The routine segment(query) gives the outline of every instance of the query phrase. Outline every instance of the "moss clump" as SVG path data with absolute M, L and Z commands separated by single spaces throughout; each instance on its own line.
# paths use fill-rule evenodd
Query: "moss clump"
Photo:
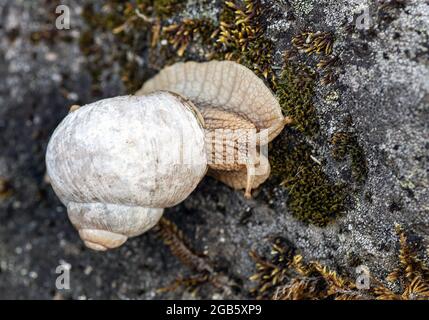
M 189 19 L 185 19 L 179 23 L 174 23 L 170 25 L 166 26 L 162 28 L 161 38 L 166 39 L 173 47 L 176 51 L 178 56 L 181 57 L 183 56 L 190 43 L 199 37 L 205 46 L 210 46 L 212 42 L 213 34 L 215 32 L 215 28 L 211 22 L 207 19 L 195 20 Z
M 244 0 L 243 2 L 233 1 L 223 1 L 223 5 L 219 20 L 219 27 L 215 26 L 211 21 L 204 19 L 186 19 L 180 22 L 171 24 L 163 27 L 161 37 L 168 40 L 175 50 L 179 57 L 183 56 L 187 48 L 194 39 L 201 38 L 205 48 L 210 48 L 212 52 L 206 56 L 211 59 L 228 60 L 233 60 L 246 66 L 252 70 L 257 74 L 264 77 L 273 87 L 275 75 L 272 69 L 273 61 L 273 43 L 264 36 L 264 28 L 261 22 L 263 13 L 263 6 L 259 0 Z
M 292 42 L 294 49 L 304 53 L 309 56 L 315 53 L 318 57 L 315 59 L 319 61 L 316 66 L 319 71 L 321 85 L 328 85 L 334 83 L 338 77 L 337 70 L 340 64 L 340 60 L 338 56 L 332 55 L 335 39 L 333 33 L 320 31 L 314 32 L 307 32 L 302 32 L 296 35 L 292 38 Z
M 309 136 L 313 136 L 317 134 L 319 130 L 319 125 L 316 110 L 313 104 L 315 75 L 309 68 L 304 65 L 300 65 L 292 63 L 286 62 L 277 85 L 276 94 L 279 100 L 280 104 L 286 115 L 292 117 L 294 121 L 294 127 L 303 133 Z
M 369 280 L 369 289 L 357 288 L 356 280 L 339 274 L 316 261 L 306 262 L 300 254 L 295 254 L 285 240 L 276 239 L 272 244 L 271 257 L 267 258 L 260 257 L 254 252 L 250 252 L 251 257 L 255 260 L 257 272 L 249 279 L 258 283 L 251 293 L 258 299 L 291 300 L 313 299 L 318 300 L 359 300 L 363 299 L 392 300 L 429 300 L 429 267 L 424 264 L 410 245 L 404 232 L 400 227 L 396 225 L 396 230 L 398 234 L 400 247 L 398 257 L 399 266 L 387 276 L 386 281 L 391 283 L 400 282 L 400 289 L 395 291 L 390 289 L 381 281 L 372 277 Z
M 275 75 L 272 69 L 273 61 L 273 43 L 264 36 L 264 25 L 261 20 L 263 19 L 263 7 L 260 1 L 256 0 L 244 0 L 242 5 L 234 1 L 225 1 L 223 9 L 220 16 L 220 26 L 219 35 L 216 40 L 217 44 L 217 53 L 218 57 L 239 62 L 252 70 L 257 74 L 262 76 L 270 82 L 270 84 L 274 84 Z
M 292 43 L 297 49 L 301 50 L 310 55 L 313 53 L 320 54 L 331 55 L 333 48 L 334 38 L 332 34 L 328 32 L 323 32 L 320 31 L 316 32 L 303 32 L 297 35 L 292 39 Z
M 154 11 L 157 16 L 161 18 L 166 18 L 171 16 L 176 12 L 182 10 L 186 2 L 187 1 L 181 0 L 137 0 L 137 4 L 140 6 L 145 6 L 143 7 L 149 8 Z
M 216 271 L 212 263 L 206 255 L 194 251 L 189 245 L 189 241 L 178 227 L 171 221 L 164 217 L 163 217 L 154 229 L 167 247 L 169 247 L 171 253 L 193 272 L 193 275 L 189 277 L 178 277 L 171 285 L 159 289 L 158 292 L 172 291 L 182 287 L 195 294 L 200 286 L 205 283 L 209 283 L 218 288 L 222 289 L 224 293 L 231 294 L 237 287 L 234 281 L 225 274 L 221 272 Z
M 340 57 L 336 56 L 329 56 L 327 57 L 322 59 L 318 62 L 316 67 L 319 71 L 321 79 L 320 81 L 322 85 L 328 85 L 335 82 L 338 78 L 337 69 L 341 63 Z
M 305 137 L 315 137 L 319 132 L 319 124 L 316 110 L 313 103 L 315 79 L 315 73 L 305 65 L 287 60 L 276 87 L 276 93 L 283 111 L 294 120 L 293 127 L 299 132 L 289 132 L 287 142 L 275 139 L 270 149 L 270 157 L 273 175 L 278 177 L 282 180 L 281 184 L 288 190 L 288 208 L 296 218 L 304 222 L 314 224 L 318 226 L 325 226 L 343 212 L 346 193 L 343 186 L 332 182 L 323 171 L 322 165 L 312 156 L 313 148 L 305 141 Z
M 338 161 L 344 161 L 348 155 L 350 157 L 351 163 L 352 176 L 358 183 L 362 183 L 366 180 L 368 171 L 366 158 L 365 153 L 363 149 L 359 143 L 356 135 L 352 133 L 339 131 L 339 132 L 334 133 L 331 139 L 331 142 L 333 146 L 332 153 L 333 157 Z
M 272 242 L 272 251 L 271 249 L 272 256 L 270 260 L 258 256 L 256 252 L 252 251 L 251 250 L 250 255 L 255 262 L 256 263 L 257 273 L 251 276 L 249 280 L 258 281 L 258 285 L 250 290 L 250 295 L 259 299 L 269 299 L 278 284 L 282 282 L 284 278 L 288 276 L 289 270 L 289 265 L 291 260 L 295 254 L 295 249 L 284 237 L 276 237 Z
M 343 212 L 346 193 L 342 185 L 333 183 L 326 175 L 323 171 L 322 166 L 316 162 L 312 156 L 312 147 L 304 141 L 303 137 L 299 133 L 295 134 L 290 133 L 288 143 L 279 140 L 275 140 L 270 149 L 270 157 L 273 175 L 280 177 L 282 180 L 281 185 L 287 189 L 288 193 L 288 208 L 296 218 L 304 222 L 314 224 L 318 226 L 325 226 Z

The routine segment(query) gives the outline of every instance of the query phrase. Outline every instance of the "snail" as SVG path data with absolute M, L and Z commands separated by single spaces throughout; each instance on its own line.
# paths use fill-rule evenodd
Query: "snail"
M 135 96 L 123 96 L 106 99 L 80 107 L 75 106 L 54 131 L 48 144 L 46 155 L 47 173 L 54 191 L 67 209 L 69 218 L 87 247 L 101 251 L 118 247 L 129 238 L 142 234 L 157 224 L 165 209 L 181 202 L 193 191 L 204 176 L 208 173 L 234 189 L 245 189 L 245 196 L 250 197 L 252 189 L 256 188 L 268 178 L 270 170 L 265 153 L 266 145 L 292 120 L 283 116 L 278 102 L 270 90 L 252 71 L 237 63 L 226 61 L 212 61 L 203 63 L 190 62 L 178 63 L 161 70 L 159 74 L 145 83 Z
M 166 90 L 177 93 L 193 102 L 201 113 L 205 121 L 206 139 L 209 160 L 214 160 L 209 163 L 209 174 L 226 184 L 234 189 L 245 189 L 246 198 L 251 198 L 251 190 L 256 188 L 266 180 L 270 173 L 269 163 L 264 152 L 257 152 L 256 159 L 249 159 L 249 147 L 240 146 L 240 142 L 245 145 L 253 138 L 253 142 L 263 148 L 281 132 L 285 125 L 292 122 L 291 118 L 283 116 L 279 103 L 274 95 L 261 79 L 245 66 L 231 61 L 213 61 L 200 63 L 191 61 L 177 63 L 162 70 L 153 78 L 146 82 L 136 95 L 142 95 L 159 90 Z M 244 161 L 222 161 L 233 158 L 234 153 L 245 156 Z M 240 152 L 240 147 L 244 147 L 244 152 Z M 261 167 L 255 172 L 258 167 L 258 159 Z

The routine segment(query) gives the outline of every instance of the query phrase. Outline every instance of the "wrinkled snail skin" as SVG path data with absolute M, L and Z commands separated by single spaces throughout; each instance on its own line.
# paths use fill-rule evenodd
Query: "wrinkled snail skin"
M 141 234 L 154 226 L 160 218 L 164 208 L 173 206 L 184 200 L 195 188 L 207 172 L 207 161 L 204 143 L 203 120 L 197 109 L 188 101 L 175 94 L 164 92 L 143 96 L 125 96 L 102 100 L 79 108 L 67 115 L 54 132 L 49 142 L 46 157 L 47 172 L 54 190 L 66 207 L 72 224 L 78 229 L 80 236 L 87 246 L 95 250 L 104 250 L 118 247 L 131 237 Z
M 249 198 L 251 190 L 256 188 L 268 178 L 270 173 L 269 161 L 261 154 L 255 159 L 248 159 L 224 163 L 222 160 L 235 153 L 238 145 L 238 149 L 245 149 L 245 146 L 240 146 L 239 140 L 228 133 L 220 134 L 218 129 L 226 129 L 248 131 L 248 141 L 253 129 L 256 134 L 256 144 L 262 146 L 266 145 L 282 131 L 285 125 L 291 122 L 290 118 L 283 116 L 278 100 L 264 82 L 249 69 L 242 65 L 231 61 L 218 61 L 214 60 L 207 62 L 182 62 L 174 64 L 163 69 L 155 76 L 144 84 L 135 95 L 141 95 L 160 90 L 166 90 L 177 93 L 193 102 L 200 111 L 204 119 L 206 135 L 206 145 L 214 147 L 208 151 L 208 159 L 215 159 L 214 163 L 209 163 L 209 174 L 231 187 L 235 189 L 245 189 L 245 196 Z M 250 173 L 255 169 L 260 169 L 256 175 Z M 262 161 L 265 165 L 263 169 L 257 162 Z M 245 160 L 256 160 L 247 165 Z M 217 136 L 212 139 L 215 131 Z

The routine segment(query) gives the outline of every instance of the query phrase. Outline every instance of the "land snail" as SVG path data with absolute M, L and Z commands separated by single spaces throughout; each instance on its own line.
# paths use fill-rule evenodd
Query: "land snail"
M 267 144 L 278 135 L 291 119 L 283 116 L 278 101 L 263 81 L 247 68 L 237 63 L 228 61 L 211 61 L 200 63 L 195 62 L 177 63 L 163 69 L 153 78 L 147 81 L 135 96 L 123 96 L 106 99 L 80 107 L 74 107 L 54 131 L 48 144 L 46 156 L 47 173 L 53 189 L 67 209 L 69 218 L 87 247 L 102 251 L 120 246 L 130 237 L 139 235 L 155 226 L 162 215 L 164 208 L 171 207 L 185 200 L 207 173 L 234 189 L 245 189 L 245 196 L 250 197 L 252 189 L 256 188 L 268 178 L 270 169 L 266 154 Z

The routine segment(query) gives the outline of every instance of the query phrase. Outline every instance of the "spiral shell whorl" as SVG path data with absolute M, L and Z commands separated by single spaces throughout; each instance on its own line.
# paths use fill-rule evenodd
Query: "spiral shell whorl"
M 155 226 L 161 217 L 163 212 L 163 208 L 150 208 L 112 204 L 98 203 L 82 203 L 68 202 L 67 209 L 70 220 L 79 233 L 86 246 L 95 250 L 102 251 L 120 246 L 130 237 L 134 237 L 143 233 Z

